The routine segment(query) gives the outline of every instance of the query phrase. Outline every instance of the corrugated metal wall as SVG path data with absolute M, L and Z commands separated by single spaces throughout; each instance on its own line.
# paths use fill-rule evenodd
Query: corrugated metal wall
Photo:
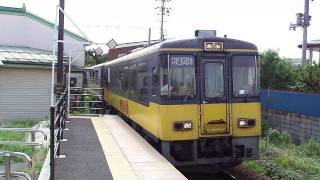
M 2 69 L 0 67 L 0 121 L 7 121 L 31 118 L 37 120 L 42 120 L 49 116 L 50 100 L 50 94 L 51 74 L 50 70 L 36 69 L 16 69 L 12 68 Z
M 293 113 L 318 117 L 320 117 L 320 94 L 315 94 L 299 93 L 295 92 L 279 91 L 270 91 L 266 90 L 262 90 L 261 93 L 261 101 L 262 105 L 264 108 L 268 108 L 276 110 L 280 110 Z M 268 100 L 268 96 L 272 97 L 272 100 Z

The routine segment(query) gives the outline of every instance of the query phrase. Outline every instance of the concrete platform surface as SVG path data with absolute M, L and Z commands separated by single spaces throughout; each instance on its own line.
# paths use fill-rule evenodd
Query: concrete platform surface
M 117 116 L 111 115 L 104 115 L 106 116 L 92 118 L 92 121 L 96 130 L 112 175 L 114 179 L 132 179 L 153 180 L 170 179 L 174 180 L 187 179 L 157 151 L 126 123 Z
M 185 180 L 185 177 L 157 151 L 136 132 L 118 116 L 112 115 L 106 115 L 102 117 L 82 117 L 71 118 L 67 126 L 69 130 L 65 132 L 67 142 L 62 142 L 61 153 L 67 156 L 63 159 L 57 159 L 56 166 L 56 180 L 69 180 L 73 179 L 80 180 L 109 180 L 113 179 L 118 180 L 133 180 L 137 179 L 144 180 Z

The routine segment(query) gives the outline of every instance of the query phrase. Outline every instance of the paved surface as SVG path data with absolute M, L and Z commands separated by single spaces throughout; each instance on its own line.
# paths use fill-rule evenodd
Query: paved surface
M 90 118 L 79 118 L 75 119 L 71 119 L 67 126 L 70 130 L 65 132 L 65 136 L 68 141 L 66 142 L 62 142 L 61 153 L 66 155 L 66 159 L 57 159 L 56 164 L 56 180 L 111 180 L 113 179 L 106 161 L 105 156 Z
M 57 159 L 56 166 L 56 180 L 109 180 L 113 179 L 118 180 L 166 180 L 170 179 L 179 180 L 186 180 L 186 177 L 182 174 L 136 132 L 121 119 L 117 116 L 110 115 L 106 115 L 102 117 L 82 118 L 75 118 L 71 119 L 67 126 L 70 130 L 65 132 L 68 142 L 63 142 L 61 152 L 67 156 L 65 159 Z
M 145 180 L 186 180 L 187 178 L 182 174 L 136 132 L 121 119 L 117 116 L 111 115 L 106 115 L 102 117 L 91 118 L 96 130 L 106 158 L 114 179 L 127 179 L 132 180 L 136 179 Z

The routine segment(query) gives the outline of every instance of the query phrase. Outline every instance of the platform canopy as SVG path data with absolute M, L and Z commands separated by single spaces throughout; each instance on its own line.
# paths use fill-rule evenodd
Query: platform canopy
M 313 40 L 308 42 L 307 45 L 307 49 L 309 52 L 309 59 L 311 59 L 313 60 L 308 62 L 314 62 L 313 56 L 314 58 L 314 53 L 319 54 L 318 63 L 320 62 L 320 39 L 318 40 Z M 302 48 L 302 45 L 300 44 L 297 46 L 300 48 Z
M 308 42 L 307 44 L 307 48 L 308 50 L 320 52 L 320 39 L 318 40 L 313 40 Z M 300 48 L 302 48 L 302 45 L 300 44 L 297 46 Z

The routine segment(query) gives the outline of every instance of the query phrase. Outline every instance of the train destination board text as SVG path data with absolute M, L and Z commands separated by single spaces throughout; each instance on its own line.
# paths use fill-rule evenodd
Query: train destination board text
M 194 66 L 194 58 L 191 56 L 172 56 L 171 58 L 170 65 L 173 66 Z

